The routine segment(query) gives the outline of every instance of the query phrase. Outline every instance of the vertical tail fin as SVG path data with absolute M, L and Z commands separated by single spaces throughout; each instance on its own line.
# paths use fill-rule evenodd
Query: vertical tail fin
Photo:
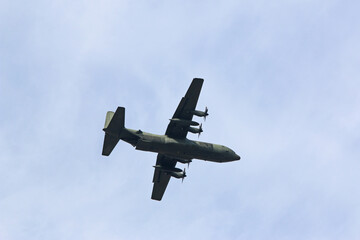
M 108 112 L 107 113 L 105 122 L 105 126 L 104 131 L 112 134 L 119 135 L 121 131 L 124 127 L 125 115 L 125 108 L 123 107 L 118 107 L 115 113 L 110 111 Z
M 114 115 L 114 112 L 110 111 L 108 111 L 106 115 L 105 124 L 104 128 L 107 128 Z
M 107 156 L 109 156 L 112 151 L 120 139 L 120 135 L 123 129 L 124 129 L 125 113 L 125 108 L 123 107 L 118 107 L 115 113 L 111 111 L 107 112 L 106 116 L 105 125 L 103 130 L 105 133 L 102 155 Z

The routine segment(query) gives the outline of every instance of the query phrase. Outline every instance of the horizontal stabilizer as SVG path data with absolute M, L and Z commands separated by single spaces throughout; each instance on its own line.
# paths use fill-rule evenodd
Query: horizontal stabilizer
M 110 155 L 112 151 L 115 147 L 120 139 L 116 137 L 111 135 L 105 134 L 104 142 L 103 146 L 102 155 L 107 156 L 109 156 Z

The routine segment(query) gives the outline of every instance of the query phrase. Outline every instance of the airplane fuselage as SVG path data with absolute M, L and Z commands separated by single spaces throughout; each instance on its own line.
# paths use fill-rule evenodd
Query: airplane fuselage
M 143 132 L 139 130 L 134 130 L 125 128 L 124 130 L 139 137 L 137 143 L 127 141 L 126 139 L 121 139 L 127 142 L 132 144 L 138 150 L 154 152 L 163 154 L 176 159 L 183 160 L 199 159 L 208 161 L 219 162 L 226 162 L 233 161 L 241 159 L 235 152 L 228 147 L 216 144 L 197 141 L 190 140 L 186 138 L 180 139 L 171 138 L 165 135 L 160 135 Z

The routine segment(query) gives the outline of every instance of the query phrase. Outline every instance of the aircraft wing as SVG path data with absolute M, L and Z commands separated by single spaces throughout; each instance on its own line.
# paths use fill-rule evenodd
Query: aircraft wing
M 202 86 L 204 80 L 199 78 L 194 78 L 190 86 L 185 95 L 181 100 L 173 116 L 173 119 L 178 119 L 182 120 L 191 121 L 193 117 L 193 111 L 195 110 L 198 100 Z M 171 177 L 171 176 L 160 168 L 174 168 L 177 162 L 177 160 L 159 153 L 157 157 L 156 166 L 154 173 L 153 180 L 153 184 L 152 199 L 160 201 L 163 196 Z M 188 131 L 188 126 L 179 123 L 174 121 L 170 121 L 165 134 L 169 137 L 174 138 L 186 138 Z
M 194 78 L 190 86 L 185 95 L 181 100 L 173 116 L 173 120 L 175 118 L 191 121 L 193 117 L 193 111 L 195 110 L 198 100 L 202 86 L 204 80 L 199 78 Z M 166 135 L 172 138 L 186 138 L 188 131 L 189 126 L 185 126 L 175 122 L 171 121 L 168 126 L 165 135 Z
M 153 183 L 154 183 L 153 188 L 152 195 L 151 199 L 161 201 L 171 176 L 162 171 L 161 168 L 157 167 L 154 172 Z M 159 166 L 167 168 L 174 168 L 177 162 L 177 161 L 173 159 L 162 154 L 158 154 L 156 164 L 156 166 Z

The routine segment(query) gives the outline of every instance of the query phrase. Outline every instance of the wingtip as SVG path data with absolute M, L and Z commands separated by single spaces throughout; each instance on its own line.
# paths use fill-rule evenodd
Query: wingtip
M 203 82 L 205 80 L 202 78 L 193 78 L 193 81 L 198 81 L 201 82 L 199 81 Z
M 156 198 L 152 196 L 151 198 L 152 200 L 161 201 L 162 198 Z

